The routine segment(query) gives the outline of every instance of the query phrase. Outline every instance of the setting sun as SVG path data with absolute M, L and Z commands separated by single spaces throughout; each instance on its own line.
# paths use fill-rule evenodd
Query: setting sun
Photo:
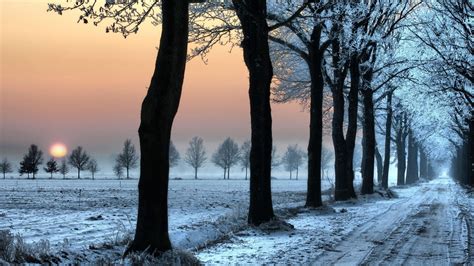
M 50 153 L 53 157 L 60 158 L 64 157 L 67 153 L 67 149 L 65 145 L 61 143 L 54 143 L 50 148 Z

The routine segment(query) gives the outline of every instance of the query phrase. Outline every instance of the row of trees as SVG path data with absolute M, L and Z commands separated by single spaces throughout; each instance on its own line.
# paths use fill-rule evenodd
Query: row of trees
M 402 1 L 326 1 L 322 0 L 296 1 L 245 0 L 219 1 L 184 0 L 136 1 L 115 5 L 110 2 L 100 8 L 96 1 L 78 0 L 70 6 L 50 4 L 50 9 L 59 13 L 72 9 L 81 10 L 81 19 L 98 23 L 110 21 L 105 31 L 121 33 L 126 36 L 137 31 L 146 18 L 162 26 L 160 46 L 150 87 L 142 105 L 141 120 L 139 131 L 141 154 L 141 171 L 139 187 L 139 207 L 135 238 L 125 255 L 130 251 L 147 251 L 153 254 L 171 249 L 168 232 L 167 200 L 171 127 L 179 105 L 186 64 L 189 40 L 196 45 L 190 56 L 205 56 L 215 44 L 228 43 L 242 47 L 245 63 L 249 72 L 249 89 L 251 124 L 249 224 L 258 225 L 274 218 L 271 193 L 272 118 L 270 105 L 273 79 L 275 83 L 273 92 L 277 101 L 296 100 L 306 104 L 310 112 L 308 151 L 308 182 L 306 207 L 322 206 L 321 191 L 322 138 L 325 124 L 329 124 L 335 152 L 335 200 L 355 199 L 353 158 L 357 133 L 362 130 L 362 194 L 373 194 L 375 159 L 380 160 L 382 183 L 387 188 L 392 142 L 392 128 L 401 123 L 404 129 L 393 130 L 395 135 L 408 135 L 408 170 L 415 169 L 414 156 L 421 150 L 428 163 L 451 158 L 456 162 L 463 159 L 465 138 L 470 139 L 472 126 L 466 128 L 466 119 L 472 122 L 472 49 L 470 15 L 473 5 L 464 0 Z M 379 123 L 383 125 L 379 131 L 385 137 L 381 145 L 377 145 L 377 131 Z M 398 158 L 405 155 L 406 142 L 397 147 Z M 442 151 L 454 149 L 461 151 L 454 156 L 445 156 Z M 464 163 L 456 163 L 458 172 L 468 173 Z M 426 131 L 426 121 L 437 122 L 436 127 Z M 449 130 L 459 131 L 459 137 L 450 138 Z M 432 58 L 426 56 L 427 46 L 435 52 Z M 451 103 L 455 100 L 455 106 L 444 106 L 438 102 Z M 406 172 L 407 180 L 412 180 L 412 170 Z M 432 88 L 439 90 L 437 96 L 428 92 Z M 454 126 L 442 127 L 452 121 L 457 121 Z M 463 49 L 461 58 L 454 52 Z M 456 116 L 447 120 L 445 114 Z M 445 145 L 448 138 L 453 146 Z M 398 160 L 399 167 L 406 160 Z M 331 123 L 323 123 L 324 119 L 329 119 Z
M 245 141 L 240 147 L 234 140 L 229 137 L 220 145 L 212 156 L 211 161 L 217 166 L 224 170 L 224 179 L 230 179 L 230 168 L 239 164 L 242 170 L 245 170 L 245 178 L 247 181 L 248 175 L 248 170 L 250 163 L 250 150 L 251 146 L 250 141 Z M 93 180 L 95 174 L 100 170 L 97 161 L 93 159 L 79 146 L 73 151 L 69 157 L 61 160 L 60 165 L 53 157 L 48 160 L 45 167 L 43 168 L 45 172 L 50 174 L 50 178 L 53 178 L 53 174 L 60 173 L 64 179 L 69 170 L 69 164 L 78 170 L 78 178 L 80 178 L 80 172 L 86 170 L 90 171 Z M 115 163 L 113 167 L 114 174 L 119 178 L 125 177 L 129 179 L 131 170 L 137 168 L 139 157 L 135 147 L 129 138 L 124 142 L 122 152 L 115 157 Z M 306 155 L 297 145 L 289 145 L 281 159 L 277 155 L 275 145 L 272 151 L 272 169 L 281 165 L 290 173 L 290 179 L 292 179 L 292 173 L 296 170 L 296 179 L 298 179 L 298 170 L 303 165 L 303 160 Z M 184 161 L 194 169 L 194 178 L 198 179 L 198 171 L 208 161 L 203 139 L 200 137 L 193 137 L 189 144 L 185 154 Z M 32 175 L 33 180 L 43 162 L 43 154 L 34 143 L 29 149 L 20 163 L 19 171 L 20 175 L 27 174 L 28 178 Z M 169 156 L 170 167 L 175 167 L 179 164 L 181 157 L 173 142 L 170 142 L 170 151 Z M 12 164 L 5 158 L 0 164 L 0 172 L 5 180 L 5 174 L 13 172 Z
M 45 172 L 50 174 L 50 178 L 53 178 L 53 174 L 60 173 L 65 178 L 66 174 L 69 173 L 69 165 L 77 169 L 77 177 L 80 178 L 81 171 L 88 170 L 91 174 L 93 179 L 96 172 L 100 171 L 96 160 L 88 155 L 81 146 L 79 146 L 72 151 L 70 156 L 61 160 L 60 165 L 53 156 L 47 161 L 43 169 Z M 32 144 L 29 148 L 27 153 L 24 155 L 17 172 L 21 175 L 26 174 L 28 179 L 30 178 L 35 179 L 41 164 L 43 164 L 43 153 L 36 144 Z M 4 180 L 6 174 L 14 171 L 12 165 L 5 157 L 1 163 L 0 161 L 0 171 L 3 175 Z

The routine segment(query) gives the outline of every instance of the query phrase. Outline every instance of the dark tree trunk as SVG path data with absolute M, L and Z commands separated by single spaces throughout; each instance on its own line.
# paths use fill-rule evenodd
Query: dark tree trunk
M 292 171 L 290 169 L 290 181 L 292 178 Z
M 374 108 L 373 105 L 373 90 L 368 86 L 362 91 L 364 108 L 364 125 L 363 136 L 364 140 L 362 162 L 363 166 L 362 179 L 363 180 L 362 184 L 361 193 L 364 194 L 373 194 L 374 178 L 374 166 L 375 144 Z
M 322 55 L 320 50 L 321 29 L 321 25 L 314 27 L 311 37 L 311 44 L 309 48 L 309 65 L 311 80 L 311 95 L 310 118 L 310 128 L 308 148 L 308 176 L 306 206 L 309 207 L 317 207 L 322 206 L 321 185 L 321 160 L 323 129 L 323 101 L 324 83 L 322 71 Z
M 127 177 L 128 180 L 129 178 L 129 167 L 126 167 Z
M 420 148 L 420 161 L 419 168 L 420 166 L 419 173 L 420 178 L 427 178 L 427 159 L 426 154 L 422 148 Z
M 245 167 L 245 180 L 249 179 L 248 178 L 248 169 L 249 168 Z
M 266 0 L 232 0 L 238 14 L 237 15 L 241 23 L 244 37 L 242 43 L 245 63 L 249 71 L 250 82 L 249 89 L 251 124 L 250 180 L 250 200 L 248 220 L 249 224 L 258 225 L 264 222 L 271 220 L 274 216 L 272 204 L 271 185 L 271 162 L 272 140 L 272 122 L 270 100 L 270 88 L 273 72 L 268 41 L 268 25 L 266 19 L 267 15 L 266 4 Z
M 353 187 L 351 177 L 347 175 L 348 164 L 348 160 L 353 160 L 347 156 L 347 146 L 346 141 L 344 138 L 343 126 L 344 122 L 344 96 L 343 92 L 345 76 L 347 71 L 343 71 L 340 65 L 340 44 L 337 39 L 332 42 L 332 50 L 333 64 L 338 67 L 334 67 L 334 83 L 332 88 L 334 109 L 332 123 L 332 136 L 335 153 L 335 201 L 347 200 L 356 197 Z M 337 32 L 338 28 L 334 31 Z
M 78 179 L 80 179 L 80 168 L 76 169 L 78 170 Z
M 226 178 L 226 168 L 223 168 L 224 172 L 223 177 L 224 181 Z
M 412 184 L 418 181 L 418 150 L 414 135 L 411 129 L 409 129 L 408 140 L 408 156 L 407 169 L 406 180 L 406 184 Z
M 383 166 L 383 162 L 381 154 L 378 148 L 378 144 L 376 142 L 375 149 L 376 169 L 377 171 L 377 181 L 379 186 L 383 185 L 382 184 Z
M 387 114 L 385 132 L 385 145 L 383 169 L 382 180 L 382 187 L 384 188 L 388 188 L 388 181 L 390 162 L 391 137 L 392 121 L 392 92 L 389 92 L 387 96 Z
M 296 171 L 296 180 L 298 180 L 298 172 L 299 170 L 297 166 Z
M 230 166 L 227 170 L 227 179 L 230 179 Z
M 397 185 L 405 185 L 406 157 L 406 147 L 407 129 L 407 125 L 406 116 L 407 115 L 403 114 L 398 117 L 398 125 L 396 138 L 397 156 L 398 165 L 397 168 Z
M 195 169 L 194 167 L 195 179 L 198 179 L 197 172 L 198 172 L 198 168 L 196 167 Z
M 351 58 L 350 69 L 351 84 L 348 99 L 349 103 L 348 110 L 348 124 L 346 138 L 346 175 L 347 187 L 351 196 L 351 197 L 355 198 L 356 196 L 353 184 L 354 178 L 354 170 L 353 161 L 357 131 L 357 123 L 358 105 L 359 99 L 358 99 L 360 83 L 360 79 L 359 60 L 357 54 L 353 54 Z
M 162 0 L 162 32 L 159 49 L 154 72 L 148 92 L 142 104 L 141 121 L 139 130 L 141 157 L 139 187 L 139 196 L 138 213 L 135 237 L 125 254 L 131 251 L 145 251 L 152 254 L 157 254 L 172 249 L 168 233 L 168 206 L 167 202 L 169 175 L 169 151 L 171 130 L 174 118 L 179 106 L 186 64 L 188 37 L 188 0 Z

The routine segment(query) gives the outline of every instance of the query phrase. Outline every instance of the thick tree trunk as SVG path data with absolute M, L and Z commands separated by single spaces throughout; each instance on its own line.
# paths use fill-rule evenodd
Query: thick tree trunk
M 132 251 L 145 251 L 152 254 L 158 254 L 171 248 L 168 232 L 168 206 L 167 202 L 169 175 L 169 151 L 171 130 L 174 118 L 179 106 L 186 64 L 188 35 L 188 0 L 162 0 L 162 34 L 154 72 L 148 92 L 142 104 L 141 121 L 139 130 L 141 157 L 139 187 L 139 196 L 138 215 L 135 236 L 125 255 Z
M 402 134 L 403 129 L 401 128 L 400 128 L 398 133 L 397 134 L 397 140 L 396 144 L 397 148 L 397 159 L 398 163 L 397 170 L 397 185 L 404 185 L 405 183 L 406 160 L 406 141 L 404 140 L 403 133 Z
M 344 119 L 344 96 L 343 92 L 345 76 L 346 76 L 340 65 L 340 45 L 337 39 L 332 42 L 332 50 L 333 64 L 338 66 L 334 68 L 334 82 L 332 90 L 333 96 L 333 103 L 334 107 L 332 123 L 332 136 L 335 153 L 335 201 L 347 200 L 356 197 L 352 184 L 351 177 L 347 175 L 348 164 L 348 160 L 352 160 L 352 158 L 348 158 L 347 151 L 347 146 L 343 131 Z M 337 28 L 334 32 L 338 32 Z
M 383 163 L 382 156 L 378 148 L 378 143 L 376 143 L 375 148 L 376 169 L 377 171 L 377 181 L 379 186 L 383 185 L 382 184 L 383 167 Z
M 388 181 L 390 162 L 391 137 L 392 121 L 392 92 L 389 92 L 387 96 L 387 114 L 385 132 L 385 142 L 384 161 L 382 179 L 382 187 L 384 188 L 388 188 Z
M 348 99 L 349 104 L 348 109 L 348 124 L 346 138 L 346 171 L 347 187 L 351 196 L 351 197 L 355 198 L 356 196 L 353 184 L 354 178 L 354 170 L 353 161 L 357 131 L 357 123 L 358 105 L 359 99 L 358 99 L 360 83 L 359 58 L 357 54 L 353 54 L 351 58 L 350 69 L 351 84 Z
M 195 169 L 194 167 L 195 179 L 198 179 L 197 172 L 198 172 L 198 168 L 196 167 Z
M 425 153 L 421 147 L 420 149 L 420 155 L 419 174 L 420 178 L 427 178 L 427 158 Z
M 309 51 L 309 65 L 311 80 L 310 126 L 309 141 L 307 150 L 308 152 L 308 176 L 306 206 L 309 207 L 318 207 L 322 206 L 321 186 L 321 159 L 323 130 L 323 101 L 324 83 L 322 69 L 322 55 L 319 49 L 321 34 L 321 25 L 314 27 L 311 37 L 311 45 Z
M 78 173 L 78 179 L 80 179 L 80 168 L 76 169 L 79 171 L 77 171 Z
M 232 0 L 238 14 L 237 15 L 241 23 L 244 37 L 242 43 L 245 63 L 249 71 L 250 81 L 249 90 L 251 122 L 250 182 L 250 202 L 248 220 L 249 224 L 257 225 L 270 220 L 274 217 L 271 192 L 271 162 L 272 140 L 272 122 L 270 100 L 270 88 L 273 72 L 268 41 L 268 25 L 266 19 L 267 13 L 265 0 Z
M 418 150 L 416 142 L 413 133 L 411 129 L 409 129 L 408 140 L 408 156 L 407 169 L 406 180 L 406 184 L 412 184 L 417 182 L 418 180 Z
M 362 180 L 363 180 L 362 184 L 361 193 L 364 194 L 373 194 L 374 178 L 374 165 L 375 143 L 374 108 L 373 105 L 373 92 L 370 87 L 366 87 L 366 89 L 362 90 L 363 99 L 364 107 L 364 125 L 363 136 L 364 140 L 362 161 L 363 165 Z

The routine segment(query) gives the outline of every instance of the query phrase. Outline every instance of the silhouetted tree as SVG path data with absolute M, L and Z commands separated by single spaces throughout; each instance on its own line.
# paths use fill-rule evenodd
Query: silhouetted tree
M 85 152 L 81 146 L 78 146 L 77 148 L 72 151 L 70 156 L 69 157 L 68 163 L 72 166 L 77 169 L 77 171 L 78 175 L 77 176 L 79 180 L 80 178 L 80 171 L 85 170 L 87 169 L 87 165 L 90 159 L 89 155 Z
M 242 167 L 242 169 L 245 169 L 245 180 L 247 180 L 248 176 L 248 169 L 250 166 L 250 158 L 251 142 L 249 141 L 245 141 L 242 145 L 240 149 L 240 163 Z
M 0 171 L 3 175 L 3 179 L 7 178 L 6 177 L 6 173 L 11 173 L 12 171 L 12 166 L 10 162 L 9 162 L 5 157 L 1 163 L 0 161 Z
M 229 136 L 218 148 L 216 152 L 213 154 L 212 161 L 218 166 L 224 169 L 224 179 L 226 179 L 226 171 L 227 173 L 227 179 L 231 178 L 230 177 L 230 168 L 239 162 L 239 157 L 240 153 L 238 145 Z
M 104 21 L 113 21 L 106 29 L 107 32 L 118 32 L 126 36 L 138 32 L 139 27 L 148 16 L 153 17 L 155 22 L 162 24 L 160 44 L 154 71 L 147 94 L 142 104 L 139 132 L 141 157 L 140 170 L 138 213 L 135 235 L 134 239 L 125 252 L 124 257 L 131 252 L 139 251 L 157 255 L 172 248 L 169 238 L 168 229 L 168 207 L 169 157 L 170 138 L 173 121 L 178 109 L 184 78 L 188 46 L 189 3 L 204 1 L 199 0 L 163 0 L 147 3 L 140 1 L 122 1 L 117 6 L 109 2 L 104 5 L 96 5 L 97 1 L 76 1 L 69 7 L 57 4 L 49 4 L 49 10 L 62 14 L 65 10 L 77 9 L 83 12 L 78 21 L 86 22 L 91 21 L 96 25 Z M 157 6 L 161 6 L 161 12 L 156 12 Z
M 66 176 L 66 175 L 69 171 L 69 166 L 68 168 L 66 160 L 64 157 L 61 162 L 61 165 L 59 167 L 59 172 L 63 177 L 64 180 Z
M 179 152 L 178 151 L 172 141 L 170 142 L 169 159 L 169 163 L 171 168 L 176 166 L 179 164 L 180 156 Z
M 198 177 L 197 172 L 198 174 L 198 169 L 202 167 L 206 161 L 207 160 L 206 153 L 203 142 L 203 139 L 195 136 L 192 139 L 189 143 L 189 146 L 186 152 L 184 160 L 188 164 L 194 169 L 195 177 L 196 180 Z
M 20 167 L 19 171 L 20 175 L 27 174 L 29 179 L 29 174 L 33 174 L 33 178 L 34 180 L 35 176 L 39 169 L 38 168 L 39 165 L 42 164 L 43 159 L 42 156 L 42 152 L 36 145 L 32 144 L 29 149 L 27 154 L 24 155 L 23 159 L 20 163 Z
M 248 220 L 249 224 L 259 225 L 272 219 L 274 215 L 272 203 L 271 186 L 271 166 L 272 144 L 272 122 L 270 102 L 270 88 L 273 75 L 273 71 L 268 40 L 269 28 L 267 21 L 267 5 L 266 0 L 234 0 L 232 1 L 242 28 L 243 38 L 241 45 L 243 49 L 244 60 L 249 72 L 249 93 L 250 103 L 251 125 L 250 182 L 250 200 Z
M 94 159 L 90 159 L 87 165 L 87 171 L 88 169 L 91 173 L 92 177 L 93 180 L 95 177 L 95 172 L 96 174 L 99 170 L 99 168 L 96 160 Z
M 126 178 L 128 179 L 130 178 L 129 174 L 129 170 L 132 169 L 136 168 L 138 164 L 138 156 L 136 152 L 135 146 L 132 143 L 130 139 L 127 139 L 124 143 L 122 153 L 118 155 L 117 160 L 117 161 L 120 165 L 122 167 L 126 170 Z
M 59 172 L 59 169 L 57 163 L 54 159 L 55 158 L 50 158 L 50 160 L 46 163 L 46 167 L 44 167 L 45 172 L 49 173 L 50 175 L 50 179 L 54 178 L 53 177 L 53 174 Z

